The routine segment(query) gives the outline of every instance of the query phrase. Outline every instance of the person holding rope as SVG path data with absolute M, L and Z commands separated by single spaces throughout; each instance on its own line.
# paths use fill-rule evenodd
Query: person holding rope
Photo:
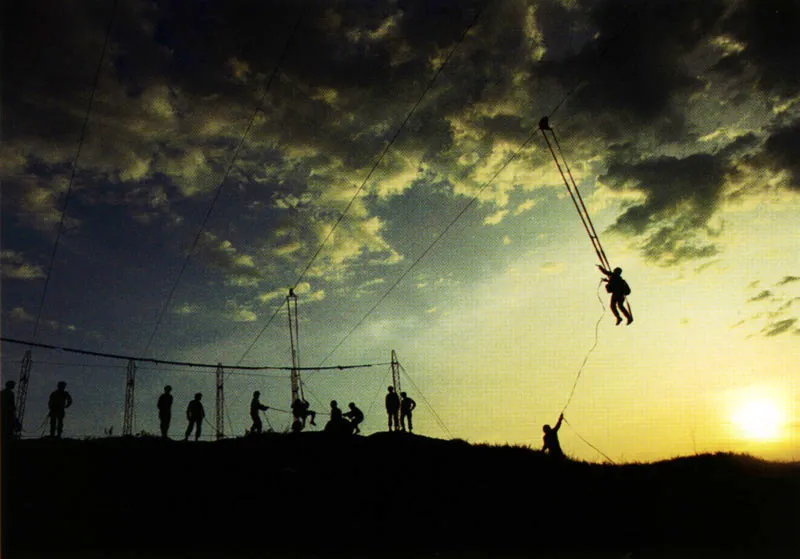
M 343 413 L 343 416 L 349 420 L 351 425 L 352 431 L 355 435 L 356 434 L 360 433 L 359 424 L 363 422 L 364 418 L 363 412 L 351 401 L 348 405 L 350 411 Z
M 259 399 L 260 395 L 260 391 L 254 391 L 252 400 L 250 406 L 250 416 L 253 422 L 250 432 L 252 434 L 261 433 L 263 426 L 260 416 L 260 411 L 265 411 L 270 408 L 260 403 Z
M 310 425 L 316 425 L 315 421 L 316 413 L 315 411 L 309 409 L 311 404 L 303 398 L 299 397 L 292 403 L 291 407 L 294 419 L 293 430 L 295 425 L 298 427 L 298 431 L 306 427 L 306 418 L 310 416 Z
M 600 265 L 596 265 L 606 277 L 602 281 L 607 282 L 606 291 L 611 294 L 610 308 L 617 320 L 616 325 L 618 325 L 623 321 L 620 316 L 618 310 L 626 317 L 627 321 L 626 325 L 630 325 L 633 320 L 631 313 L 626 309 L 625 302 L 625 297 L 632 292 L 626 281 L 621 277 L 622 269 L 618 267 L 611 271 L 604 268 Z
M 543 427 L 543 433 L 544 431 L 542 452 L 546 453 L 555 458 L 564 460 L 565 456 L 561 448 L 557 434 L 564 418 L 562 413 L 561 413 L 555 426 L 551 428 L 549 424 L 545 424 Z

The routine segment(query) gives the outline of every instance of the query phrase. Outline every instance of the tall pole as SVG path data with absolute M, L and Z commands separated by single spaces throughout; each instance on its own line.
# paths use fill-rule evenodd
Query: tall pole
M 224 432 L 224 371 L 221 363 L 218 363 L 216 371 L 216 440 L 219 440 L 225 437 Z
M 136 367 L 135 362 L 132 358 L 128 364 L 127 370 L 124 413 L 123 432 L 123 436 L 130 436 L 133 434 L 134 420 L 134 401 L 135 377 Z
M 391 361 L 392 379 L 392 383 L 395 393 L 399 396 L 401 391 L 400 376 L 400 365 L 395 350 L 391 350 Z
M 297 322 L 297 298 L 292 288 L 290 288 L 287 298 L 287 305 L 289 324 L 291 355 L 292 364 L 291 375 L 291 402 L 293 403 L 303 396 L 302 391 L 298 368 L 300 366 L 299 361 L 299 330 Z
M 17 436 L 21 435 L 25 410 L 31 368 L 32 366 L 32 355 L 31 350 L 26 350 L 21 365 L 19 380 L 17 386 L 18 391 L 16 403 L 17 415 L 17 422 L 14 429 Z

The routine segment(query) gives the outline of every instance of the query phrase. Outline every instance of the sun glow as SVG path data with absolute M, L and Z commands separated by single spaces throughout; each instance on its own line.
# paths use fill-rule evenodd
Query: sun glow
M 778 439 L 780 435 L 781 415 L 779 408 L 772 400 L 751 400 L 742 404 L 734 413 L 732 418 L 745 438 L 757 441 L 769 441 Z

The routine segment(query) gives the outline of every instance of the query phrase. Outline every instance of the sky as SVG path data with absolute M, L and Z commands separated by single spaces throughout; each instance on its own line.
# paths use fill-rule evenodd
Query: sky
M 579 460 L 650 461 L 702 452 L 745 452 L 772 460 L 800 460 L 800 134 L 799 5 L 792 0 L 624 1 L 613 0 L 335 1 L 24 1 L 5 2 L 2 66 L 2 224 L 2 336 L 25 341 L 138 357 L 228 365 L 287 367 L 292 364 L 285 298 L 291 286 L 298 296 L 300 366 L 374 364 L 370 367 L 302 373 L 307 398 L 318 412 L 353 401 L 366 413 L 365 434 L 386 429 L 383 406 L 393 349 L 404 369 L 400 385 L 417 401 L 414 431 L 428 436 L 541 447 L 543 423 L 553 424 L 567 405 L 559 439 L 566 453 Z M 26 436 L 40 435 L 49 394 L 62 379 L 76 402 L 67 413 L 65 436 L 102 436 L 109 427 L 121 433 L 127 362 L 34 348 L 25 420 Z M 215 370 L 142 363 L 136 369 L 136 432 L 158 433 L 155 402 L 165 383 L 174 386 L 173 438 L 184 430 L 182 408 L 200 391 L 213 423 Z M 536 124 L 548 114 L 606 253 L 631 286 L 632 325 L 614 326 L 592 246 Z M 243 435 L 253 390 L 272 408 L 288 410 L 290 391 L 287 371 L 228 371 L 225 381 L 226 432 Z M 25 345 L 2 342 L 2 379 L 17 379 Z M 279 432 L 288 426 L 288 414 L 270 409 L 267 424 Z

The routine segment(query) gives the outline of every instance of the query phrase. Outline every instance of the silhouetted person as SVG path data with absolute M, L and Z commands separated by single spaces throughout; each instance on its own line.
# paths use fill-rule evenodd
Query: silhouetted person
M 617 320 L 616 324 L 618 325 L 623 321 L 620 316 L 618 310 L 626 317 L 628 326 L 633 320 L 632 316 L 625 307 L 625 297 L 631 293 L 630 288 L 625 280 L 621 277 L 622 269 L 618 267 L 611 271 L 607 270 L 598 264 L 600 271 L 608 277 L 602 280 L 607 283 L 606 288 L 607 292 L 611 294 L 610 308 Z
M 158 399 L 157 405 L 159 416 L 161 434 L 163 438 L 168 438 L 168 432 L 171 421 L 171 412 L 173 401 L 173 397 L 171 394 L 172 387 L 170 385 L 166 385 L 163 392 Z
M 255 391 L 253 394 L 253 398 L 250 405 L 250 416 L 253 422 L 250 432 L 253 433 L 262 433 L 262 422 L 260 416 L 260 411 L 269 409 L 268 407 L 260 403 L 259 399 L 260 395 L 260 391 Z
M 565 458 L 559 442 L 557 433 L 562 423 L 563 417 L 563 413 L 560 415 L 555 427 L 552 428 L 547 424 L 543 426 L 543 430 L 544 434 L 543 439 L 543 446 L 542 451 L 556 458 Z
M 354 433 L 360 433 L 359 424 L 363 422 L 364 416 L 363 412 L 352 402 L 348 404 L 350 411 L 344 413 L 343 416 L 349 420 L 351 424 Z
M 50 436 L 60 438 L 63 431 L 63 422 L 65 415 L 65 409 L 71 406 L 73 401 L 71 395 L 65 390 L 67 382 L 61 381 L 57 385 L 57 390 L 51 393 L 48 403 L 50 422 Z
M 3 442 L 11 440 L 14 437 L 17 430 L 17 416 L 14 390 L 16 383 L 12 380 L 6 381 L 5 388 L 0 393 L 0 404 L 2 407 L 0 410 L 0 417 L 2 433 L 2 438 Z
M 293 402 L 291 406 L 294 418 L 295 418 L 295 425 L 299 421 L 300 430 L 306 426 L 306 418 L 310 417 L 309 423 L 312 425 L 316 425 L 315 421 L 316 413 L 312 410 L 309 409 L 310 405 L 304 398 L 298 398 Z
M 195 440 L 198 441 L 201 435 L 202 423 L 205 416 L 205 412 L 201 403 L 202 393 L 196 393 L 193 400 L 188 404 L 186 415 L 187 413 L 188 426 L 186 431 L 184 440 L 188 440 L 189 436 L 196 425 Z
M 399 419 L 398 415 L 400 406 L 400 400 L 392 385 L 387 388 L 388 392 L 385 398 L 385 405 L 388 418 L 388 430 L 392 431 L 394 426 L 395 431 L 399 431 Z
M 333 400 L 330 404 L 330 419 L 324 428 L 326 432 L 338 434 L 348 434 L 352 433 L 353 427 L 352 423 L 344 419 L 342 411 L 338 406 L 337 401 Z
M 406 418 L 408 425 L 408 431 L 412 433 L 412 412 L 416 407 L 416 403 L 412 398 L 408 397 L 406 392 L 401 392 L 400 415 L 401 430 L 406 431 Z

